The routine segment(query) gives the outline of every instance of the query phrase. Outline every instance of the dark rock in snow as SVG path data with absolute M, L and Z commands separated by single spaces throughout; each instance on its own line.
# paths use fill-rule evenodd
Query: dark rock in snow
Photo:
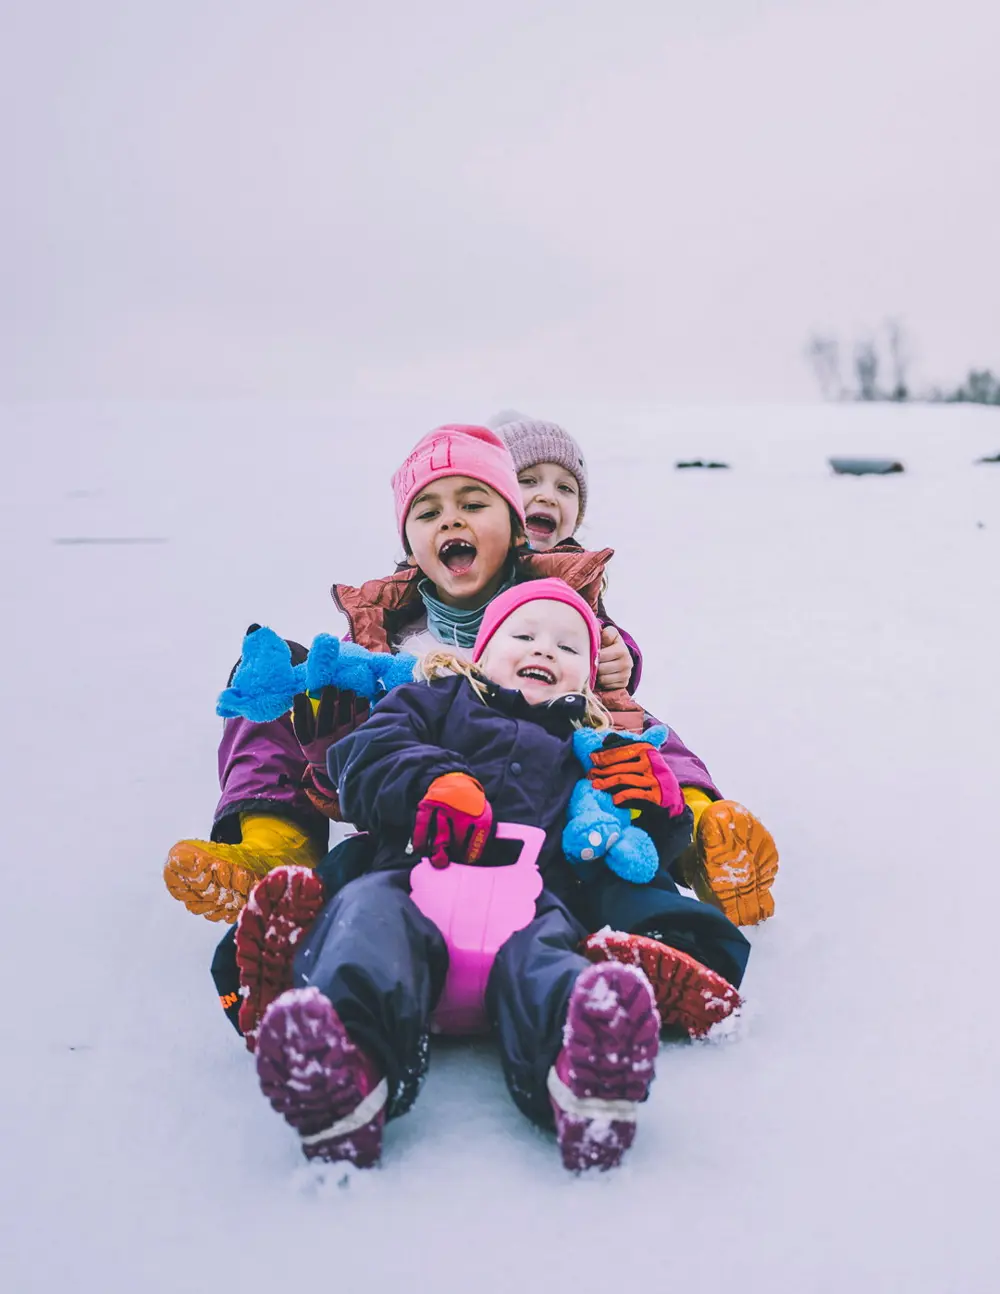
M 899 473 L 905 471 L 903 463 L 897 460 L 872 458 L 829 458 L 828 462 L 836 474 L 864 475 L 872 474 L 881 475 Z
M 692 468 L 705 469 L 729 469 L 730 465 L 724 462 L 698 459 L 694 460 L 677 461 L 675 464 L 675 469 L 688 469 Z

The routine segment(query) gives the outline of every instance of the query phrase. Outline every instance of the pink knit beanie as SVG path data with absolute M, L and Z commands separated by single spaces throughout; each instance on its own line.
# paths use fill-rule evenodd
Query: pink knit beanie
M 601 626 L 594 612 L 582 597 L 560 578 L 543 578 L 523 582 L 515 585 L 497 596 L 487 605 L 474 647 L 473 661 L 478 662 L 492 637 L 503 622 L 521 606 L 536 600 L 547 600 L 565 603 L 578 611 L 585 621 L 590 638 L 591 652 L 590 686 L 595 687 L 601 640 Z
M 449 476 L 465 476 L 489 486 L 509 503 L 523 526 L 525 521 L 520 488 L 509 450 L 495 432 L 480 426 L 444 425 L 423 437 L 392 478 L 397 523 L 404 543 L 406 517 L 413 501 L 432 481 Z
M 588 493 L 588 475 L 583 453 L 578 443 L 564 428 L 552 422 L 522 418 L 500 424 L 495 430 L 503 440 L 510 451 L 517 473 L 539 463 L 550 462 L 561 466 L 576 478 L 579 488 L 580 507 L 578 520 L 582 520 L 585 512 Z

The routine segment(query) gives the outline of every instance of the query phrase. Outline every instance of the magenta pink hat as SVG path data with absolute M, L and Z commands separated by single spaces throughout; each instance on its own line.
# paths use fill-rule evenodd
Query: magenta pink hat
M 591 647 L 591 663 L 590 684 L 593 688 L 596 682 L 598 659 L 601 642 L 601 626 L 594 612 L 583 598 L 564 581 L 558 578 L 541 578 L 517 584 L 497 596 L 488 604 L 475 642 L 473 660 L 477 663 L 499 626 L 519 607 L 536 600 L 549 600 L 565 603 L 578 611 L 587 625 Z
M 414 498 L 435 480 L 449 476 L 464 476 L 483 483 L 497 492 L 511 506 L 523 525 L 525 520 L 520 488 L 510 452 L 500 437 L 484 426 L 444 425 L 424 436 L 392 478 L 397 522 L 404 543 L 406 517 Z

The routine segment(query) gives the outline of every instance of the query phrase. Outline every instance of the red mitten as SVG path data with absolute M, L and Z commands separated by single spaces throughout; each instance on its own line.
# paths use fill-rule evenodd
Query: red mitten
M 492 831 L 492 809 L 479 782 L 467 774 L 455 772 L 440 776 L 432 782 L 418 806 L 412 840 L 415 852 L 429 858 L 434 867 L 445 867 L 450 862 L 477 863 L 481 858 Z
M 370 715 L 370 701 L 349 691 L 342 691 L 331 685 L 323 688 L 316 697 L 303 692 L 293 697 L 292 726 L 306 760 L 321 774 L 316 780 L 319 786 L 326 780 L 326 756 L 330 746 L 362 724 Z
M 616 807 L 642 807 L 644 803 L 662 807 L 672 817 L 684 812 L 685 803 L 678 781 L 658 749 L 646 742 L 625 740 L 614 734 L 608 738 L 603 747 L 592 754 L 592 766 L 587 775 L 595 789 L 609 792 Z

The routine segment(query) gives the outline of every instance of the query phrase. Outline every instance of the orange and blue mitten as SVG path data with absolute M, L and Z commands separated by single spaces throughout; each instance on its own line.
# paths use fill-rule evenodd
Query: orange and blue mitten
M 588 779 L 595 790 L 607 792 L 617 807 L 642 809 L 654 805 L 664 810 L 672 817 L 684 812 L 685 802 L 678 780 L 655 745 L 641 738 L 632 740 L 613 732 L 605 738 L 601 747 L 591 752 L 591 766 L 587 772 Z
M 643 818 L 660 814 L 671 819 L 684 813 L 686 807 L 679 785 L 658 750 L 670 735 L 666 726 L 658 725 L 639 736 L 588 729 L 578 729 L 573 738 L 574 751 L 586 773 L 574 789 L 562 838 L 563 852 L 584 878 L 590 877 L 601 859 L 614 874 L 633 884 L 648 884 L 660 869 L 661 859 L 654 840 L 639 824 Z

